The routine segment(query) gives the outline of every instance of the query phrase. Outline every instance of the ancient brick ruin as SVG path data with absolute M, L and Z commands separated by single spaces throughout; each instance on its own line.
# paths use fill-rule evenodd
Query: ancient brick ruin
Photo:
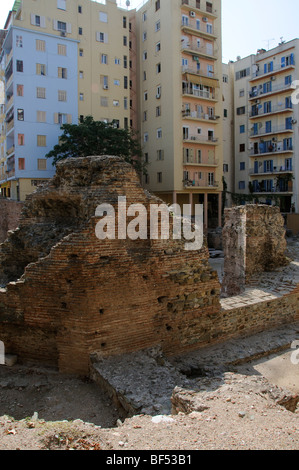
M 185 240 L 144 239 L 135 241 L 130 239 L 99 240 L 94 232 L 100 217 L 95 215 L 97 206 L 103 203 L 113 204 L 117 215 L 118 196 L 126 196 L 127 205 L 142 204 L 150 215 L 150 205 L 163 203 L 142 188 L 137 174 L 131 166 L 118 157 L 101 156 L 66 160 L 58 165 L 56 175 L 48 184 L 39 189 L 26 200 L 19 226 L 0 247 L 0 341 L 4 341 L 6 353 L 18 355 L 19 361 L 28 360 L 58 367 L 60 371 L 86 375 L 90 374 L 91 358 L 109 358 L 156 347 L 169 356 L 197 349 L 206 345 L 219 342 L 283 323 L 295 322 L 299 317 L 298 288 L 286 296 L 248 307 L 223 308 L 221 302 L 221 288 L 217 274 L 209 264 L 209 252 L 206 245 L 195 251 L 185 251 Z
M 33 194 L 25 204 L 20 225 L 1 246 L 0 259 L 0 283 L 3 287 L 0 291 L 0 337 L 5 343 L 7 351 L 18 354 L 21 358 L 41 361 L 59 366 L 60 370 L 88 374 L 90 353 L 96 352 L 104 356 L 125 353 L 160 344 L 165 352 L 188 349 L 198 342 L 208 342 L 213 335 L 212 326 L 219 310 L 220 285 L 216 274 L 209 265 L 209 255 L 207 246 L 198 251 L 185 251 L 183 240 L 99 240 L 94 233 L 98 218 L 94 216 L 97 206 L 102 203 L 116 204 L 119 196 L 126 196 L 128 205 L 139 203 L 148 208 L 152 204 L 162 202 L 142 189 L 137 175 L 131 166 L 119 158 L 107 157 L 70 159 L 58 165 L 56 175 L 50 183 Z
M 265 205 L 247 205 L 225 210 L 225 225 L 223 231 L 224 267 L 224 278 L 222 284 L 223 292 L 230 296 L 239 294 L 244 291 L 246 284 L 254 274 L 268 271 L 272 271 L 279 267 L 284 266 L 289 263 L 286 254 L 287 244 L 283 218 L 278 207 L 273 207 Z

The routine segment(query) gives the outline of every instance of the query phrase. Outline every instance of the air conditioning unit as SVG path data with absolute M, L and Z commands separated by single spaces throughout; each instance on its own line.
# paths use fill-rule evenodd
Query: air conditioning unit
M 197 15 L 196 14 L 194 11 L 190 11 L 190 17 L 194 17 L 193 18 Z
M 208 18 L 206 17 L 204 17 L 202 18 L 203 22 L 208 22 Z
M 159 92 L 156 96 L 156 99 L 160 99 L 161 98 L 161 94 Z
M 292 122 L 292 124 L 297 124 L 297 120 L 295 119 L 293 119 Z
M 275 75 L 274 77 L 273 75 L 271 78 L 271 81 L 275 81 L 276 79 Z
M 60 33 L 61 37 L 66 37 L 66 32 L 65 31 L 61 31 Z
M 108 90 L 109 88 L 109 86 L 108 85 L 104 85 L 103 88 L 103 89 Z

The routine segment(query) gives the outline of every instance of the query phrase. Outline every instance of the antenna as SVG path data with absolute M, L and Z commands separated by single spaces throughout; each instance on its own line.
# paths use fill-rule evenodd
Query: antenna
M 276 40 L 275 39 L 275 38 L 271 39 L 265 40 L 262 42 L 267 42 L 268 46 L 268 51 L 270 48 L 270 43 Z

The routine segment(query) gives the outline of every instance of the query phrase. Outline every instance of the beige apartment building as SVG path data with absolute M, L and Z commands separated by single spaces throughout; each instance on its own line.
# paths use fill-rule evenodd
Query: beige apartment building
M 240 202 L 244 194 L 244 204 L 249 199 L 245 196 L 251 195 L 254 201 L 258 201 L 262 203 L 279 205 L 283 213 L 299 212 L 299 115 L 298 104 L 295 100 L 299 77 L 299 40 L 295 39 L 288 42 L 282 42 L 276 47 L 268 51 L 261 49 L 257 53 L 223 66 L 224 72 L 228 70 L 233 79 L 234 132 L 233 139 L 234 151 L 231 161 L 231 165 L 234 169 L 234 192 L 240 195 Z M 229 147 L 224 147 L 224 160 L 229 159 Z
M 136 99 L 131 99 L 131 87 L 136 85 L 136 72 L 131 81 L 133 62 L 130 62 L 130 45 L 136 48 L 136 42 L 130 30 L 130 16 L 134 13 L 118 7 L 116 0 L 101 2 L 89 0 L 16 0 L 1 33 L 0 62 L 5 95 L 6 146 L 7 150 L 1 162 L 0 184 L 1 194 L 15 199 L 22 200 L 35 189 L 37 185 L 52 177 L 55 170 L 45 155 L 59 142 L 61 123 L 77 124 L 84 116 L 91 115 L 97 120 L 109 122 L 114 121 L 116 127 L 127 128 L 131 125 L 137 126 Z
M 144 181 L 145 187 L 151 190 L 168 203 L 191 204 L 194 209 L 194 204 L 203 204 L 205 228 L 221 225 L 222 188 L 223 163 L 222 158 L 222 65 L 221 40 L 221 1 L 171 0 L 148 0 L 136 13 L 136 30 L 138 50 L 138 68 L 139 126 L 148 173 Z

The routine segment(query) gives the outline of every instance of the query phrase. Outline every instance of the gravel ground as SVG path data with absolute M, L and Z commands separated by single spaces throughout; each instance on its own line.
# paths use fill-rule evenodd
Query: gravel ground
M 24 366 L 0 367 L 0 416 L 0 450 L 54 450 L 58 449 L 97 450 L 283 450 L 299 450 L 299 442 L 298 409 L 293 413 L 276 402 L 285 394 L 277 385 L 283 368 L 283 385 L 292 386 L 291 394 L 299 392 L 297 388 L 298 382 L 290 361 L 290 350 L 282 354 L 250 364 L 246 364 L 227 372 L 219 379 L 199 378 L 197 392 L 182 391 L 191 397 L 190 414 L 180 412 L 167 416 L 155 417 L 144 415 L 136 416 L 124 421 L 108 398 L 93 383 L 72 377 L 61 375 L 52 370 Z

